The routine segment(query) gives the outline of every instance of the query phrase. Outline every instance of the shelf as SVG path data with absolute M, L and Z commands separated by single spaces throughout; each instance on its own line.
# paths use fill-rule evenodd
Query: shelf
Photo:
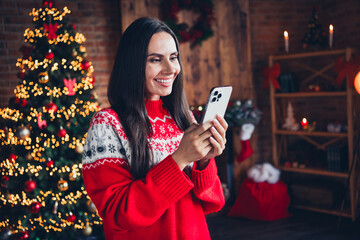
M 343 96 L 347 96 L 347 93 L 344 91 L 335 91 L 333 92 L 302 92 L 284 93 L 275 93 L 274 96 L 276 98 L 286 98 L 303 97 L 330 97 Z
M 316 212 L 329 214 L 334 215 L 345 217 L 352 218 L 352 217 L 349 211 L 350 210 L 346 211 L 345 210 L 342 212 L 339 210 L 331 210 L 318 208 L 314 207 L 299 205 L 290 205 L 295 208 L 307 210 Z
M 304 203 L 294 204 L 295 207 L 313 211 L 347 217 L 351 218 L 354 222 L 359 214 L 358 195 L 360 189 L 356 183 L 359 172 L 358 168 L 354 169 L 352 176 L 347 172 L 337 172 L 329 171 L 325 166 L 321 168 L 328 159 L 328 146 L 333 145 L 345 146 L 347 155 L 342 161 L 346 161 L 348 170 L 354 161 L 354 149 L 358 143 L 353 141 L 359 132 L 360 108 L 360 98 L 351 85 L 346 84 L 345 90 L 306 92 L 308 91 L 284 93 L 278 92 L 272 84 L 270 84 L 270 91 L 272 152 L 273 162 L 275 166 L 279 168 L 290 177 L 291 176 L 301 177 L 307 174 L 312 178 L 317 179 L 331 180 L 337 178 L 337 180 L 349 180 L 345 186 L 349 193 L 349 198 L 345 206 L 345 211 L 341 212 L 339 207 L 327 208 L 325 203 L 319 203 L 319 206 Z M 323 81 L 325 85 L 332 84 L 336 81 L 336 72 L 334 72 L 334 67 L 335 63 L 339 57 L 343 58 L 345 62 L 349 62 L 354 54 L 354 50 L 350 48 L 345 49 L 310 52 L 293 53 L 275 56 L 271 55 L 268 59 L 268 66 L 271 67 L 276 63 L 281 64 L 281 70 L 285 72 L 293 72 L 294 69 L 302 75 L 296 77 L 300 89 L 304 89 L 314 82 Z M 286 130 L 281 127 L 286 114 L 286 104 L 293 101 L 300 106 L 299 114 L 302 115 L 307 112 L 323 110 L 324 114 L 321 112 L 316 112 L 316 119 L 321 122 L 341 117 L 341 121 L 347 126 L 348 131 L 339 133 L 327 132 L 325 128 L 317 128 L 322 130 L 317 130 L 312 132 L 301 129 L 297 131 L 292 131 Z M 312 165 L 308 164 L 306 168 L 295 168 L 282 166 L 282 160 L 287 158 L 292 146 L 298 140 L 303 140 L 315 146 L 314 150 L 319 151 L 319 158 L 312 159 Z M 340 99 L 340 103 L 332 108 L 328 103 L 333 101 L 337 103 Z M 312 185 L 310 182 L 305 185 Z M 345 78 L 345 83 L 349 80 Z
M 341 49 L 339 50 L 330 50 L 326 51 L 310 52 L 304 53 L 290 54 L 274 56 L 271 56 L 272 61 L 279 60 L 286 60 L 298 58 L 314 57 L 330 55 L 344 54 L 346 53 L 346 49 Z
M 301 173 L 318 175 L 335 177 L 346 178 L 348 177 L 348 173 L 344 172 L 335 172 L 324 170 L 319 169 L 303 168 L 298 168 L 286 167 L 282 166 L 279 168 L 283 171 L 290 172 L 294 172 Z
M 302 136 L 306 136 L 331 137 L 346 137 L 349 135 L 346 133 L 341 133 L 325 132 L 313 131 L 315 132 L 303 131 L 297 131 L 279 130 L 278 129 L 274 131 L 276 133 L 274 134 L 283 135 L 291 135 Z

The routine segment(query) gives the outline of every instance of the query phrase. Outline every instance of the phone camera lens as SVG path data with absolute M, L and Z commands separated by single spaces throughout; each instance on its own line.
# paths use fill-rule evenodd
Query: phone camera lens
M 221 98 L 222 96 L 221 92 L 219 95 L 218 93 L 218 98 Z
M 218 91 L 215 91 L 214 94 L 214 96 L 218 95 Z
M 214 102 L 218 99 L 215 97 L 213 97 L 211 101 L 212 102 Z

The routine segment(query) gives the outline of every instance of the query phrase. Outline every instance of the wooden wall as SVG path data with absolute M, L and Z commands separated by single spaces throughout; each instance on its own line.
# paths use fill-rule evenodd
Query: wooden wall
M 180 49 L 182 56 L 184 76 L 186 81 L 185 86 L 187 97 L 190 105 L 197 105 L 206 103 L 208 92 L 213 86 L 220 85 L 233 85 L 233 92 L 232 99 L 241 99 L 252 98 L 254 94 L 253 89 L 251 67 L 248 10 L 248 0 L 214 0 L 215 21 L 212 25 L 215 35 L 204 42 L 201 47 L 199 46 L 190 49 L 190 43 L 184 43 L 180 45 Z M 161 0 L 121 0 L 121 18 L 123 31 L 133 21 L 138 18 L 145 16 L 149 17 L 160 18 L 159 14 L 161 6 Z M 187 11 L 180 11 L 179 16 L 179 22 L 187 21 L 193 17 L 194 13 Z

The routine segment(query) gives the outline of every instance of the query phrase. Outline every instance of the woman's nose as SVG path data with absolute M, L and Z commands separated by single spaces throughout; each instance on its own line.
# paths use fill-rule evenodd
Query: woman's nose
M 166 60 L 164 64 L 163 71 L 165 73 L 175 73 L 176 71 L 175 63 L 172 63 L 170 60 Z

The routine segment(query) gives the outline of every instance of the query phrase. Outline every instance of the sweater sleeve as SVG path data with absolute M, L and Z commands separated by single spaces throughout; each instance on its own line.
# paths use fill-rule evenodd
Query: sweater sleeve
M 204 213 L 207 214 L 221 210 L 225 203 L 225 200 L 220 180 L 217 174 L 217 169 L 215 159 L 211 159 L 209 163 L 205 169 L 201 170 L 197 170 L 197 161 L 195 163 L 192 170 L 192 174 L 191 178 L 194 184 L 194 188 L 193 191 L 196 197 L 201 200 L 203 205 Z
M 102 121 L 92 121 L 86 141 L 83 159 L 83 175 L 85 187 L 90 197 L 97 208 L 99 214 L 107 223 L 112 229 L 125 230 L 148 226 L 156 222 L 170 206 L 190 191 L 194 186 L 190 179 L 180 170 L 173 159 L 169 156 L 153 167 L 148 173 L 144 179 L 135 180 L 130 172 L 128 157 L 130 157 L 126 150 L 126 141 L 120 137 L 118 130 L 114 128 L 113 122 L 103 118 Z M 94 116 L 94 118 L 99 118 L 99 116 Z

